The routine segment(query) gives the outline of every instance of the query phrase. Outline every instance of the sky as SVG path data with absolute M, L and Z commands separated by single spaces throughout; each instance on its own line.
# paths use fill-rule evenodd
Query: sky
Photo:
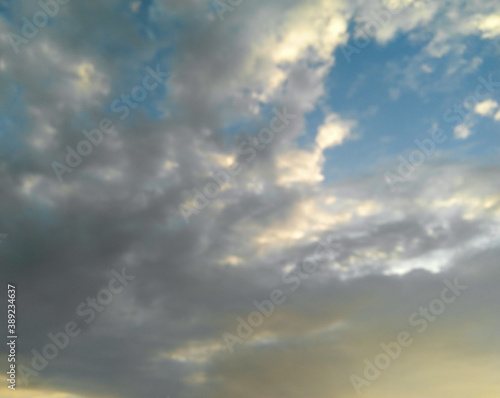
M 0 268 L 2 297 L 11 299 L 15 287 L 15 361 L 9 363 L 8 301 L 2 309 L 0 328 L 8 333 L 0 349 L 3 375 L 15 365 L 15 382 L 3 381 L 0 397 L 37 398 L 343 398 L 498 397 L 500 386 L 499 256 L 500 252 L 500 2 L 493 0 L 301 0 L 40 0 L 0 0 Z

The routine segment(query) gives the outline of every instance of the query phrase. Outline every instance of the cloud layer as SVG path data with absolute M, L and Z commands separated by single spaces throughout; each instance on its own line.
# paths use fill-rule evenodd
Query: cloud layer
M 206 397 L 355 397 L 350 374 L 362 374 L 365 359 L 372 359 L 380 352 L 380 343 L 394 341 L 399 333 L 409 329 L 408 317 L 440 296 L 444 281 L 458 278 L 469 287 L 424 333 L 413 333 L 414 343 L 364 393 L 372 397 L 493 397 L 498 391 L 498 340 L 500 201 L 500 166 L 495 159 L 473 152 L 474 147 L 488 146 L 482 133 L 499 123 L 498 92 L 477 103 L 456 127 L 447 125 L 450 139 L 473 147 L 442 147 L 393 191 L 385 184 L 384 173 L 398 158 L 372 144 L 399 139 L 387 135 L 391 125 L 400 121 L 397 105 L 410 100 L 460 102 L 469 94 L 453 91 L 454 82 L 487 74 L 488 58 L 477 48 L 500 37 L 500 8 L 496 1 L 434 3 L 415 1 L 361 3 L 337 1 L 244 1 L 219 18 L 211 4 L 203 1 L 107 1 L 99 5 L 74 1 L 60 5 L 57 14 L 15 53 L 9 34 L 23 35 L 23 16 L 31 22 L 40 5 L 30 1 L 0 2 L 0 69 L 1 183 L 0 232 L 9 234 L 0 244 L 2 279 L 18 287 L 19 364 L 32 369 L 33 348 L 41 353 L 50 333 L 60 332 L 72 320 L 83 330 L 41 371 L 19 386 L 19 397 Z M 373 43 L 351 59 L 367 75 L 380 68 L 388 84 L 378 88 L 371 109 L 363 99 L 347 104 L 336 71 L 346 67 L 341 47 L 351 44 L 368 23 L 385 10 L 392 18 L 373 34 Z M 224 341 L 223 334 L 236 332 L 238 320 L 255 310 L 254 301 L 268 300 L 273 289 L 282 289 L 287 300 L 231 354 Z M 67 165 L 67 146 L 76 150 L 88 131 L 98 128 L 103 119 L 112 120 L 114 129 L 103 133 L 103 139 L 60 183 L 51 165 L 56 161 Z M 77 308 L 109 285 L 112 272 L 124 269 L 136 278 L 87 324 Z M 221 171 L 237 166 L 242 167 L 187 224 L 180 205 L 197 206 L 192 197 Z M 376 66 L 364 63 L 370 51 L 382 51 L 402 37 L 416 49 L 403 57 L 388 55 Z M 274 109 L 286 109 L 295 117 L 264 146 L 257 134 L 271 124 Z M 304 269 L 304 262 L 326 238 L 336 253 L 311 273 Z M 150 68 L 170 73 L 142 101 L 136 98 Z M 383 131 L 374 126 L 378 108 L 391 108 Z M 344 178 L 332 178 L 332 169 L 360 170 Z M 422 117 L 428 129 L 440 122 L 424 111 Z M 131 115 L 121 119 L 115 100 Z M 365 165 L 373 152 L 377 160 Z

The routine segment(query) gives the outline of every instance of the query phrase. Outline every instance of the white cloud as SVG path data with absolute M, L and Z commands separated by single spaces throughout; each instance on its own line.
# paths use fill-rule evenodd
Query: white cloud
M 323 125 L 319 126 L 316 142 L 319 148 L 324 149 L 335 146 L 339 146 L 347 139 L 351 137 L 351 130 L 354 126 L 356 122 L 349 120 L 341 120 L 339 115 L 335 114 L 331 114 L 326 117 Z
M 255 15 L 251 25 L 247 27 L 248 34 L 256 36 L 250 50 L 246 55 L 241 75 L 237 84 L 242 84 L 253 91 L 260 101 L 268 102 L 283 86 L 296 66 L 307 59 L 307 68 L 310 73 L 315 73 L 315 80 L 322 80 L 334 61 L 333 53 L 336 47 L 346 42 L 348 21 L 342 9 L 341 1 L 319 0 L 300 4 L 285 11 L 285 15 L 281 15 L 277 25 L 275 17 L 271 20 L 268 15 L 260 13 Z M 316 95 L 322 94 L 320 90 Z
M 500 35 L 500 14 L 492 14 L 494 15 L 481 16 L 477 17 L 476 22 L 476 26 L 481 32 L 483 38 L 490 38 L 488 39 L 494 38 Z
M 278 169 L 277 184 L 284 186 L 289 186 L 296 183 L 309 184 L 315 184 L 323 181 L 324 177 L 322 173 L 322 165 L 324 161 L 324 157 L 321 150 L 319 148 L 312 151 L 297 149 L 293 149 L 280 154 L 277 158 L 277 171 Z
M 379 28 L 375 33 L 375 39 L 380 43 L 387 43 L 395 38 L 399 32 L 408 32 L 413 30 L 420 26 L 424 26 L 432 20 L 439 10 L 440 5 L 433 2 L 431 3 L 418 0 L 400 0 L 396 1 L 388 0 L 381 1 L 374 1 L 369 4 L 361 3 L 358 10 L 355 19 L 360 29 L 356 32 L 358 37 L 365 33 L 371 36 L 371 26 L 369 29 L 367 24 L 378 24 Z
M 492 115 L 495 109 L 499 107 L 498 103 L 493 100 L 489 99 L 484 101 L 477 104 L 476 105 L 474 111 L 478 114 L 483 116 L 487 116 Z
M 468 124 L 463 123 L 459 125 L 454 128 L 454 135 L 456 139 L 466 139 L 472 134 L 471 130 L 471 126 Z
M 288 186 L 298 183 L 313 185 L 318 183 L 324 180 L 322 169 L 325 159 L 323 152 L 325 149 L 341 145 L 347 139 L 352 138 L 351 131 L 356 124 L 354 120 L 344 120 L 337 114 L 329 114 L 325 119 L 323 124 L 319 126 L 317 135 L 315 140 L 316 144 L 315 148 L 311 150 L 296 148 L 289 149 L 279 154 L 277 158 L 278 182 L 279 185 Z

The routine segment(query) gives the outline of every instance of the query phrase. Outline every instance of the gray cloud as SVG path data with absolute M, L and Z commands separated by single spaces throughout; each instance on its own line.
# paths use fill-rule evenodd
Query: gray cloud
M 10 234 L 0 247 L 3 279 L 18 285 L 18 327 L 22 341 L 18 353 L 22 365 L 30 365 L 31 351 L 47 344 L 47 333 L 62 330 L 68 321 L 77 320 L 84 330 L 29 386 L 44 391 L 66 391 L 85 396 L 153 397 L 354 396 L 348 374 L 359 371 L 364 358 L 376 353 L 380 342 L 391 340 L 407 326 L 407 316 L 436 296 L 444 279 L 459 275 L 471 288 L 415 345 L 401 363 L 411 370 L 426 364 L 433 349 L 462 361 L 472 349 L 478 361 L 498 353 L 496 311 L 499 301 L 496 272 L 500 169 L 495 165 L 458 164 L 450 160 L 421 166 L 414 180 L 392 194 L 383 183 L 383 167 L 369 175 L 322 186 L 299 183 L 289 186 L 279 185 L 279 157 L 296 148 L 292 141 L 305 130 L 305 116 L 324 95 L 323 75 L 335 61 L 318 55 L 320 49 L 306 48 L 307 56 L 279 64 L 287 79 L 275 91 L 266 92 L 276 62 L 254 48 L 259 38 L 287 33 L 270 31 L 298 6 L 301 2 L 245 3 L 223 22 L 216 20 L 205 2 L 153 2 L 147 30 L 143 21 L 114 0 L 99 5 L 71 2 L 54 21 L 15 56 L 8 41 L 0 41 L 7 72 L 0 77 L 0 103 L 7 109 L 8 143 L 0 167 L 1 199 L 0 230 Z M 239 162 L 235 143 L 228 144 L 222 132 L 227 125 L 246 117 L 249 123 L 239 130 L 241 141 L 269 123 L 265 115 L 253 111 L 271 105 L 286 105 L 300 116 L 270 147 L 188 226 L 183 221 L 177 207 L 210 178 L 210 170 L 224 167 L 220 156 Z M 165 89 L 116 129 L 63 185 L 58 182 L 49 164 L 65 155 L 64 147 L 81 141 L 81 129 L 96 126 L 101 118 L 112 115 L 108 103 L 141 82 L 145 67 L 157 61 L 172 73 Z M 236 318 L 253 311 L 253 300 L 265 300 L 273 288 L 285 288 L 288 300 L 257 332 L 253 340 L 238 346 L 233 356 L 223 347 L 222 333 L 236 328 Z M 92 324 L 85 326 L 75 307 L 108 284 L 110 271 L 130 267 L 137 279 Z M 312 253 L 318 240 L 332 234 L 339 244 L 338 259 L 323 266 L 293 293 L 282 279 Z M 35 7 L 22 0 L 9 7 L 13 22 L 32 13 Z M 165 27 L 178 18 L 184 22 L 181 33 Z M 12 29 L 12 23 L 1 17 L 2 34 Z M 383 377 L 396 381 L 395 369 Z M 94 69 L 77 69 L 86 63 Z M 242 260 L 232 265 L 231 256 Z

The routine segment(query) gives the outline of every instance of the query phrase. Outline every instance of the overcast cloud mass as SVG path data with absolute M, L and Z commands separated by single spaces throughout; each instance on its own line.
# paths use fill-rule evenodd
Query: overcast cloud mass
M 500 391 L 500 274 L 499 270 L 500 240 L 500 3 L 495 0 L 307 0 L 40 0 L 0 0 L 0 254 L 2 334 L 7 336 L 7 284 L 16 285 L 16 391 L 4 380 L 0 397 L 35 398 L 348 398 L 362 396 L 369 398 L 498 398 Z M 0 345 L 2 375 L 9 370 L 7 337 Z

